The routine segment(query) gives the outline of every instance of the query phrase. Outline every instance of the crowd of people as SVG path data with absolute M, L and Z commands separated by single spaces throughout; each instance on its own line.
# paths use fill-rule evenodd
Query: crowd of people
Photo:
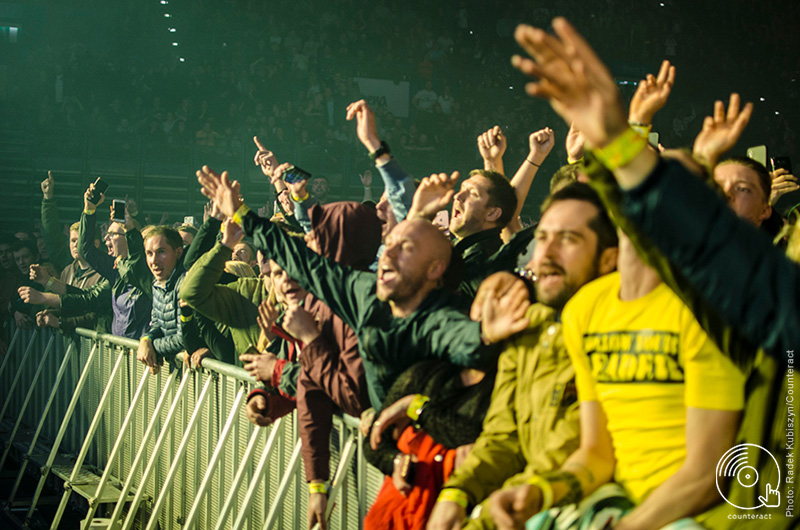
M 769 170 L 749 157 L 722 158 L 737 143 L 754 110 L 736 94 L 711 106 L 691 150 L 670 150 L 647 142 L 654 116 L 669 102 L 677 70 L 668 60 L 640 82 L 625 111 L 617 85 L 589 44 L 563 17 L 553 20 L 554 34 L 523 24 L 513 34 L 527 56 L 513 56 L 512 65 L 535 80 L 526 86 L 527 94 L 548 100 L 570 130 L 562 141 L 549 126 L 528 132 L 527 151 L 518 169 L 504 167 L 508 131 L 497 125 L 478 135 L 476 150 L 484 164 L 467 175 L 436 173 L 417 181 L 403 169 L 406 154 L 395 153 L 367 100 L 356 99 L 341 109 L 384 186 L 379 200 L 326 202 L 325 191 L 260 135 L 254 137 L 254 160 L 277 195 L 282 210 L 272 215 L 247 205 L 248 190 L 228 172 L 202 166 L 196 177 L 209 202 L 202 225 L 147 225 L 133 200 L 109 208 L 99 180 L 85 190 L 80 220 L 64 227 L 58 213 L 56 176 L 42 181 L 41 233 L 6 234 L 0 241 L 2 316 L 19 327 L 51 327 L 69 335 L 79 326 L 139 340 L 137 357 L 152 374 L 183 361 L 198 370 L 207 357 L 243 367 L 258 383 L 247 398 L 246 415 L 253 424 L 264 427 L 296 409 L 309 496 L 308 523 L 327 528 L 331 420 L 337 410 L 360 418 L 369 461 L 387 476 L 363 524 L 369 529 L 542 528 L 790 528 L 795 522 L 793 393 L 794 349 L 800 339 L 800 230 L 773 207 L 780 197 L 799 188 L 788 169 Z M 553 177 L 537 223 L 524 227 L 519 215 L 541 165 L 561 140 L 567 157 Z M 758 484 L 719 475 L 716 463 L 740 443 L 762 448 L 775 458 L 751 455 Z M 413 97 L 412 104 L 423 112 L 448 107 L 428 86 Z

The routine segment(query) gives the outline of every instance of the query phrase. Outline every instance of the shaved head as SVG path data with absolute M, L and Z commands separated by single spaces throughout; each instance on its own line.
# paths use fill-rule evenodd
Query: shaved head
M 413 312 L 427 295 L 434 289 L 440 286 L 451 259 L 452 246 L 444 234 L 430 222 L 419 219 L 401 221 L 386 237 L 386 248 L 379 261 L 377 284 L 377 295 L 379 299 L 391 302 L 394 316 L 405 316 Z

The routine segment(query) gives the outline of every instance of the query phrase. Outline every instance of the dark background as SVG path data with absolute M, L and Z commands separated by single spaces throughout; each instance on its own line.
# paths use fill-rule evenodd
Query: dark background
M 402 166 L 416 177 L 458 169 L 463 173 L 481 165 L 474 138 L 494 124 L 502 125 L 510 141 L 504 164 L 510 177 L 527 152 L 527 134 L 548 125 L 556 130 L 557 146 L 540 171 L 523 212 L 523 220 L 534 219 L 552 174 L 566 159 L 563 143 L 567 128 L 546 103 L 523 95 L 524 77 L 509 66 L 509 58 L 518 50 L 511 33 L 520 21 L 546 27 L 554 15 L 566 15 L 592 43 L 617 79 L 627 100 L 637 81 L 667 58 L 677 66 L 677 82 L 668 106 L 655 117 L 654 127 L 667 147 L 690 146 L 716 99 L 726 99 L 733 90 L 756 104 L 753 119 L 732 154 L 743 154 L 749 145 L 768 144 L 771 155 L 797 156 L 798 80 L 800 2 L 743 2 L 652 0 L 538 1 L 303 1 L 115 0 L 43 0 L 0 5 L 0 231 L 31 230 L 39 220 L 40 182 L 53 169 L 63 223 L 77 220 L 85 186 L 99 175 L 110 182 L 109 199 L 130 195 L 155 222 L 165 213 L 170 224 L 189 214 L 201 218 L 203 202 L 193 172 L 203 164 L 230 171 L 240 182 L 250 205 L 271 204 L 273 192 L 252 161 L 255 134 L 283 161 L 290 161 L 331 181 L 332 199 L 361 199 L 363 194 L 358 175 L 372 166 L 355 135 L 355 125 L 344 121 L 346 104 L 362 97 L 353 77 L 368 77 L 410 82 L 410 99 L 430 81 L 437 96 L 449 91 L 453 104 L 450 114 L 415 112 L 397 119 L 376 101 L 378 128 Z M 377 171 L 372 188 L 381 193 Z

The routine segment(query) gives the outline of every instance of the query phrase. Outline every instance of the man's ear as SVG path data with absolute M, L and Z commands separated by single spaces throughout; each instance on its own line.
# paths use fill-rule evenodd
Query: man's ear
M 617 267 L 618 247 L 609 247 L 602 251 L 599 261 L 599 274 L 602 275 L 607 274 L 614 271 Z
M 428 267 L 427 276 L 427 280 L 437 282 L 441 280 L 447 268 L 447 264 L 441 259 L 437 259 L 430 263 Z
M 772 213 L 772 207 L 771 205 L 768 201 L 760 216 L 759 215 L 759 219 L 762 223 L 768 219 L 769 219 Z
M 496 223 L 503 213 L 502 208 L 498 207 L 492 207 L 487 213 L 485 217 L 485 221 L 491 223 Z

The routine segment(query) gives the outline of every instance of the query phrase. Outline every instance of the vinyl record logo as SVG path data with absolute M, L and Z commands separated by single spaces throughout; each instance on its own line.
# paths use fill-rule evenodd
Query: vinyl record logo
M 780 483 L 780 469 L 774 456 L 767 449 L 755 444 L 744 443 L 735 446 L 726 452 L 719 461 L 716 468 L 716 483 L 719 494 L 731 505 L 742 510 L 753 510 L 762 507 L 780 507 L 780 493 L 777 488 Z M 754 489 L 758 494 L 755 506 L 739 506 L 730 501 L 723 491 L 722 486 L 728 481 L 736 481 L 742 487 L 748 489 Z M 768 484 L 760 477 L 757 469 L 760 453 L 768 455 L 778 472 L 775 484 Z

